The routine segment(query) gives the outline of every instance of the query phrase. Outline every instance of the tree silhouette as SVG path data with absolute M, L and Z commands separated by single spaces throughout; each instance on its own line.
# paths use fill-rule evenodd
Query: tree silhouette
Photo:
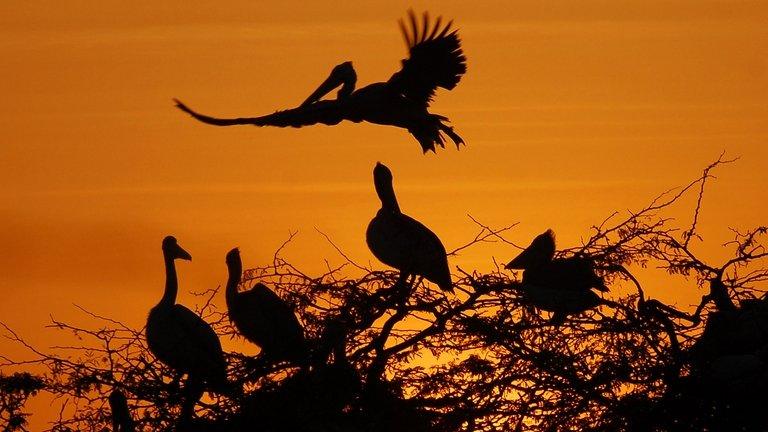
M 17 367 L 35 363 L 46 370 L 32 385 L 9 391 L 4 377 L 0 379 L 3 396 L 0 417 L 14 430 L 5 412 L 18 413 L 27 394 L 40 389 L 58 396 L 74 407 L 56 421 L 51 430 L 108 430 L 112 423 L 108 400 L 114 389 L 125 395 L 136 430 L 241 431 L 560 431 L 765 430 L 768 418 L 760 397 L 768 388 L 768 303 L 761 288 L 768 279 L 764 241 L 767 227 L 733 232 L 730 258 L 720 263 L 705 262 L 696 251 L 704 241 L 697 233 L 705 188 L 715 169 L 732 161 L 720 157 L 688 185 L 662 193 L 646 206 L 625 216 L 615 213 L 593 227 L 582 245 L 557 251 L 554 258 L 587 257 L 611 292 L 594 303 L 556 322 L 517 275 L 498 266 L 491 273 L 457 271 L 453 276 L 454 295 L 417 279 L 408 301 L 394 301 L 383 293 L 398 280 L 398 272 L 373 270 L 346 258 L 344 263 L 318 276 L 309 276 L 281 257 L 282 246 L 269 265 L 244 271 L 243 285 L 265 282 L 296 311 L 311 347 L 311 368 L 228 352 L 228 378 L 244 390 L 230 395 L 209 394 L 198 403 L 194 421 L 178 427 L 184 380 L 149 354 L 142 331 L 82 309 L 100 325 L 88 328 L 53 320 L 53 327 L 82 337 L 82 345 L 61 347 L 51 352 L 32 347 L 5 325 L 6 336 L 27 347 L 35 358 L 24 363 L 2 357 L 2 367 Z M 666 270 L 670 289 L 704 288 L 706 293 L 695 310 L 682 311 L 649 296 L 633 271 L 652 265 Z M 226 316 L 211 301 L 222 293 L 215 289 L 198 294 L 202 303 L 196 311 L 223 337 L 239 337 Z M 449 254 L 489 241 L 502 241 L 513 226 L 495 229 L 476 221 L 478 236 Z M 685 197 L 695 198 L 690 223 L 680 227 L 667 213 Z

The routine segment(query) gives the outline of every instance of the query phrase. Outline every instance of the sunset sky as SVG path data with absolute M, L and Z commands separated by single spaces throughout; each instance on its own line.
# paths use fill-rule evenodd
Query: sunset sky
M 5 1 L 0 4 L 0 286 L 0 320 L 40 348 L 55 344 L 56 332 L 44 328 L 50 317 L 78 322 L 84 318 L 72 303 L 139 327 L 161 295 L 164 280 L 160 243 L 165 234 L 175 235 L 194 260 L 179 264 L 182 303 L 192 306 L 189 291 L 214 287 L 226 281 L 225 252 L 239 245 L 246 267 L 266 263 L 292 230 L 300 233 L 283 254 L 310 275 L 341 259 L 315 229 L 328 234 L 351 258 L 382 268 L 365 246 L 364 230 L 379 206 L 372 184 L 372 170 L 377 160 L 392 168 L 401 209 L 435 231 L 449 250 L 469 241 L 477 231 L 467 214 L 495 227 L 520 222 L 507 238 L 523 245 L 540 232 L 553 227 L 561 247 L 576 246 L 592 226 L 616 210 L 639 209 L 661 191 L 687 183 L 722 152 L 741 160 L 719 171 L 708 189 L 700 224 L 705 241 L 696 249 L 716 263 L 730 227 L 745 228 L 768 222 L 768 149 L 768 3 L 761 1 L 660 0 L 451 1 L 301 2 L 251 0 L 190 7 L 188 2 Z M 255 116 L 298 105 L 341 61 L 353 60 L 360 86 L 389 79 L 407 53 L 396 22 L 411 8 L 454 19 L 462 40 L 469 70 L 454 91 L 439 91 L 431 110 L 449 117 L 468 145 L 422 156 L 418 143 L 404 129 L 351 123 L 293 129 L 243 127 L 219 128 L 197 123 L 173 107 L 172 98 L 177 97 L 202 112 L 222 116 Z M 496 244 L 472 249 L 450 261 L 466 269 L 490 269 L 493 257 L 504 262 L 518 253 L 512 246 Z M 652 294 L 685 308 L 701 295 L 692 281 L 671 287 L 652 277 L 643 281 Z M 27 353 L 0 339 L 0 352 L 22 360 Z M 679 214 L 682 227 L 690 221 L 684 206 Z

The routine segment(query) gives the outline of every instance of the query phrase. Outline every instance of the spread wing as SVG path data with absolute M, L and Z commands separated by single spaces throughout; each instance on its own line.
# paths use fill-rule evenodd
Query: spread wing
M 420 25 L 412 9 L 409 13 L 409 22 L 405 23 L 400 19 L 399 24 L 409 50 L 410 57 L 402 61 L 402 69 L 391 77 L 388 83 L 398 89 L 404 95 L 413 100 L 422 102 L 426 107 L 431 101 L 438 86 L 450 90 L 456 86 L 466 71 L 466 59 L 462 51 L 457 30 L 451 30 L 452 20 L 443 26 L 439 16 L 432 26 L 427 13 L 424 14 Z

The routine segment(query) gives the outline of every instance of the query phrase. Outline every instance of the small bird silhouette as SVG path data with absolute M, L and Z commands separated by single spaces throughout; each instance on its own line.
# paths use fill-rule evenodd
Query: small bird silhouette
M 134 432 L 134 424 L 127 401 L 126 396 L 119 389 L 114 389 L 109 395 L 108 399 L 111 411 L 113 426 L 113 432 Z
M 413 275 L 419 275 L 436 284 L 444 291 L 453 291 L 451 277 L 445 248 L 437 236 L 424 225 L 401 212 L 393 188 L 393 177 L 391 171 L 383 164 L 377 163 L 373 171 L 375 188 L 382 206 L 367 228 L 366 238 L 369 249 L 380 261 L 400 271 L 399 284 L 404 284 L 407 277 Z
M 377 83 L 355 90 L 357 76 L 351 62 L 344 62 L 335 67 L 328 78 L 298 107 L 259 117 L 229 118 L 217 118 L 197 113 L 179 100 L 174 100 L 177 107 L 201 122 L 218 126 L 244 125 L 289 127 L 299 127 L 316 124 L 334 125 L 344 120 L 394 126 L 406 129 L 418 140 L 424 153 L 436 150 L 436 146 L 444 147 L 446 134 L 458 146 L 465 141 L 446 124 L 447 117 L 427 112 L 438 86 L 452 91 L 466 71 L 466 59 L 462 51 L 457 31 L 452 29 L 452 21 L 443 26 L 441 17 L 431 24 L 428 14 L 424 13 L 420 25 L 414 12 L 409 10 L 409 23 L 399 22 L 410 56 L 402 61 L 402 68 L 387 81 Z M 337 86 L 341 86 L 336 100 L 320 100 Z

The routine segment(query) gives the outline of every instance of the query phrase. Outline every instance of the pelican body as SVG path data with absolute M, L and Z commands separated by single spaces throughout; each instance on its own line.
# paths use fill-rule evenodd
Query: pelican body
M 554 258 L 555 252 L 555 236 L 551 229 L 535 238 L 530 245 L 506 265 L 507 269 L 524 269 L 521 288 L 525 296 L 536 307 L 554 313 L 552 320 L 556 322 L 562 322 L 568 314 L 579 313 L 599 305 L 602 299 L 592 290 L 608 291 L 601 277 L 596 274 L 592 260 L 585 257 Z
M 258 283 L 248 291 L 238 292 L 242 271 L 242 264 L 239 251 L 236 247 L 227 254 L 226 259 L 229 275 L 225 293 L 229 318 L 240 333 L 247 339 L 260 347 L 264 356 L 275 361 L 290 361 L 300 364 L 306 364 L 308 351 L 303 329 L 290 306 L 265 285 Z
M 565 258 L 554 258 L 555 252 L 555 237 L 553 230 L 548 230 L 535 238 L 530 245 L 515 258 L 506 265 L 507 269 L 523 269 L 523 283 L 546 287 L 582 292 L 594 289 L 604 292 L 608 290 L 603 281 L 595 272 L 593 261 L 589 258 L 576 256 Z
M 179 246 L 175 238 L 169 235 L 163 240 L 162 247 L 166 272 L 166 282 L 164 294 L 159 303 L 149 311 L 146 328 L 146 337 L 149 348 L 156 358 L 178 372 L 189 376 L 188 381 L 192 387 L 200 387 L 204 383 L 213 390 L 223 390 L 226 386 L 226 363 L 221 345 L 217 335 L 208 323 L 188 308 L 176 303 L 178 284 L 174 260 L 178 259 L 191 260 L 191 256 Z
M 452 292 L 452 285 L 445 247 L 434 233 L 418 221 L 402 213 L 397 202 L 392 183 L 393 179 L 391 171 L 384 164 L 378 163 L 374 169 L 374 184 L 382 206 L 367 228 L 366 239 L 369 248 L 376 258 L 385 264 L 398 269 L 401 273 L 401 281 L 411 275 L 419 275 L 436 284 L 443 290 Z
M 443 116 L 431 113 L 427 110 L 437 88 L 453 89 L 466 71 L 466 61 L 461 48 L 457 30 L 451 30 L 452 21 L 443 26 L 439 17 L 433 25 L 425 12 L 420 26 L 414 12 L 409 12 L 409 27 L 400 20 L 400 26 L 409 50 L 410 57 L 402 61 L 402 69 L 393 75 L 388 81 L 376 83 L 355 90 L 357 76 L 351 62 L 344 62 L 335 67 L 328 78 L 298 107 L 259 117 L 217 118 L 198 113 L 176 99 L 177 107 L 201 122 L 218 126 L 244 125 L 290 127 L 299 127 L 317 124 L 334 125 L 346 120 L 357 123 L 365 121 L 376 124 L 394 126 L 406 129 L 418 140 L 424 153 L 436 150 L 436 145 L 444 148 L 446 134 L 457 147 L 465 141 L 446 124 L 449 120 Z M 335 100 L 321 100 L 325 95 L 341 85 Z

